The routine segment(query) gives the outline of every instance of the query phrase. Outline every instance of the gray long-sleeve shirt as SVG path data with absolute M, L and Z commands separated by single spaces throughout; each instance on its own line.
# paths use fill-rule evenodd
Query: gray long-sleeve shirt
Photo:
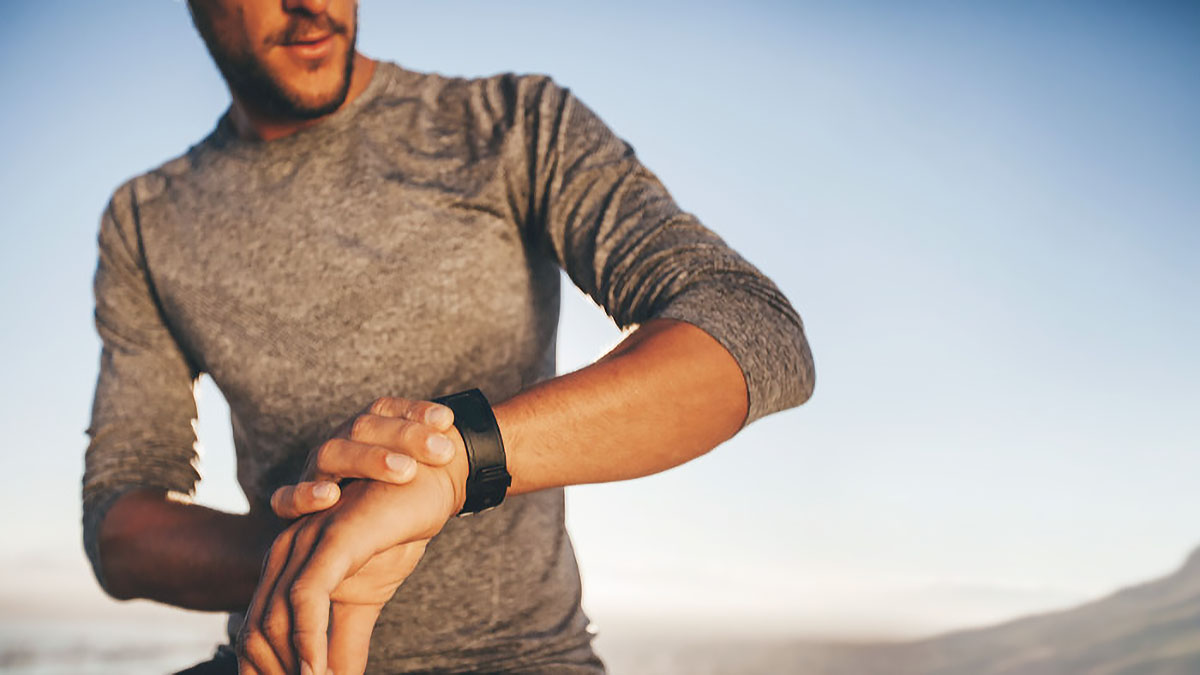
M 240 483 L 252 505 L 265 508 L 273 489 L 295 480 L 307 453 L 347 417 L 381 394 L 424 399 L 476 386 L 497 403 L 554 374 L 561 268 L 623 328 L 658 316 L 685 320 L 707 331 L 731 352 L 743 371 L 749 392 L 748 422 L 805 401 L 813 387 L 813 366 L 800 318 L 774 284 L 677 205 L 655 175 L 577 98 L 545 76 L 504 74 L 470 80 L 416 72 L 382 61 L 362 95 L 315 126 L 269 143 L 238 139 L 226 113 L 212 133 L 181 156 L 120 186 L 101 219 L 95 289 L 97 327 L 103 343 L 83 483 L 85 547 L 101 582 L 96 532 L 107 508 L 121 492 L 140 485 L 191 494 L 196 484 L 193 383 L 200 373 L 209 373 L 230 404 Z M 564 525 L 563 490 L 510 497 L 499 509 L 449 522 L 380 617 L 372 642 L 369 672 L 483 668 L 494 670 L 568 662 L 590 652 L 576 563 Z

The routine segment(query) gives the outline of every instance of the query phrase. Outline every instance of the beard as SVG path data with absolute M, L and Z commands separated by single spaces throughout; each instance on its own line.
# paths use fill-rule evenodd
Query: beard
M 290 14 L 288 23 L 284 28 L 268 37 L 265 42 L 268 46 L 286 44 L 302 36 L 320 33 L 348 36 L 341 81 L 335 89 L 318 100 L 307 99 L 284 85 L 277 76 L 272 75 L 251 51 L 239 52 L 222 43 L 207 13 L 193 8 L 193 2 L 188 2 L 193 21 L 218 69 L 232 92 L 245 104 L 272 117 L 307 120 L 322 117 L 337 110 L 346 101 L 352 79 L 357 31 L 325 14 L 316 15 Z M 357 26 L 357 8 L 354 25 Z

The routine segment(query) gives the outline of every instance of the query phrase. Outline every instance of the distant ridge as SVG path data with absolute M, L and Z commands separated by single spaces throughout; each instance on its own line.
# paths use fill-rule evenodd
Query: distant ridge
M 917 641 L 870 644 L 839 644 L 759 642 L 651 642 L 624 655 L 628 672 L 649 675 L 686 672 L 698 675 L 744 675 L 790 673 L 801 675 L 1200 675 L 1200 548 L 1195 549 L 1177 571 L 1158 579 L 1122 589 L 1104 597 L 1069 609 L 1026 617 L 987 627 L 957 631 Z
M 1185 574 L 1200 575 L 1200 546 L 1192 552 L 1179 572 Z
M 1019 619 L 990 627 L 956 632 L 895 647 L 912 652 L 906 656 L 915 672 L 930 675 L 1193 675 L 1200 674 L 1200 548 L 1195 549 L 1176 572 L 1156 580 L 1122 589 L 1101 599 L 1066 610 Z

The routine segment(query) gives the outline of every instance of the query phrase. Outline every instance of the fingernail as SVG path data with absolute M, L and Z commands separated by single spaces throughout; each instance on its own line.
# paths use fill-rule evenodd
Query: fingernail
M 305 661 L 301 661 L 300 670 L 301 675 L 313 675 L 313 670 L 311 666 Z
M 443 458 L 449 457 L 453 450 L 453 445 L 447 437 L 439 434 L 429 436 L 426 443 L 428 449 L 436 456 Z
M 442 407 L 436 407 L 431 409 L 427 414 L 427 418 L 429 423 L 437 427 L 448 427 L 453 421 L 453 414 L 448 408 Z
M 407 456 L 393 453 L 388 455 L 385 460 L 388 468 L 396 472 L 405 472 L 409 470 L 413 464 L 413 460 Z
M 313 494 L 315 498 L 322 500 L 328 499 L 334 496 L 334 485 L 331 483 L 320 483 L 313 487 Z

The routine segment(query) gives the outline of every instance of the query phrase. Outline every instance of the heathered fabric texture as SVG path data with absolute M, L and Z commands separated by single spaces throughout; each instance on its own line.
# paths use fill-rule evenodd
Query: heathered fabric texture
M 554 374 L 561 268 L 623 328 L 659 316 L 689 321 L 711 334 L 735 356 L 749 386 L 748 422 L 804 401 L 813 386 L 812 362 L 799 317 L 775 285 L 679 206 L 628 146 L 571 93 L 544 76 L 506 74 L 470 79 L 419 73 L 383 61 L 362 95 L 319 124 L 276 141 L 239 140 L 226 114 L 210 135 L 179 157 L 118 187 L 100 222 L 95 319 L 103 344 L 83 485 L 85 547 L 99 577 L 96 531 L 106 509 L 125 489 L 147 485 L 189 495 L 196 484 L 193 381 L 208 372 L 229 402 L 241 484 L 253 508 L 266 508 L 273 489 L 295 480 L 306 456 L 342 421 L 382 394 L 424 399 L 478 386 L 496 403 Z M 584 673 L 597 669 L 580 603 L 580 580 L 564 521 L 564 492 L 557 489 L 509 498 L 498 510 L 450 521 L 382 614 L 372 640 L 369 672 L 530 669 L 576 663 Z

